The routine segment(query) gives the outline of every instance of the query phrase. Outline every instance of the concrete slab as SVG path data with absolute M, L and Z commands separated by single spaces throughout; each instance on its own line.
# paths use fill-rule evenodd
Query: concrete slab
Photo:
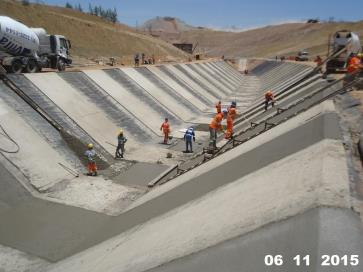
M 179 95 L 167 85 L 160 80 L 144 67 L 136 69 L 132 68 L 125 68 L 121 70 L 131 78 L 162 105 L 170 111 L 174 113 L 179 119 L 185 122 L 191 122 L 198 117 L 198 108 L 194 107 L 190 102 Z
M 228 94 L 224 91 L 219 89 L 214 85 L 206 79 L 199 74 L 194 71 L 190 67 L 185 64 L 178 64 L 174 66 L 184 73 L 185 73 L 200 85 L 207 91 L 213 95 L 213 96 L 221 98 L 221 99 L 227 95 Z
M 207 62 L 206 65 L 218 71 L 225 76 L 232 82 L 233 82 L 238 85 L 238 83 L 240 83 L 242 79 L 240 76 L 236 76 L 230 72 L 218 62 Z
M 117 180 L 122 184 L 130 186 L 140 186 L 147 187 L 148 183 L 167 169 L 169 168 L 169 166 L 161 164 L 139 163 L 135 163 L 127 172 L 123 173 L 117 177 Z
M 28 74 L 27 77 L 47 96 L 54 102 L 86 131 L 105 149 L 112 155 L 115 153 L 115 148 L 107 143 L 115 143 L 117 134 L 120 128 L 120 124 L 117 124 L 110 120 L 103 110 L 99 108 L 86 96 L 75 89 L 55 73 L 49 73 L 45 74 Z M 136 142 L 133 146 L 137 147 Z M 132 138 L 129 143 L 132 144 Z
M 207 63 L 200 63 L 196 66 L 201 69 L 205 72 L 212 78 L 216 80 L 216 81 L 220 83 L 220 85 L 227 86 L 230 91 L 235 91 L 237 84 L 229 79 L 224 75 L 220 73 L 217 69 L 212 69 L 214 68 L 207 65 L 205 64 Z
M 213 191 L 201 198 L 189 203 L 158 218 L 153 219 L 142 225 L 77 255 L 56 264 L 50 271 L 97 271 L 103 269 L 110 271 L 144 271 L 217 244 L 222 241 L 260 229 L 270 223 L 279 221 L 307 211 L 317 206 L 327 205 L 349 210 L 349 188 L 347 182 L 348 177 L 344 160 L 344 151 L 340 141 L 326 140 L 315 144 L 306 149 L 275 162 L 249 175 L 237 178 L 230 184 Z M 342 246 L 333 242 L 330 249 Z M 265 244 L 267 248 L 273 249 L 274 244 Z M 289 229 L 294 229 L 295 224 L 289 224 Z M 345 241 L 344 246 L 350 247 L 349 241 Z M 299 236 L 308 243 L 305 236 Z M 357 237 L 356 229 L 352 233 Z M 311 243 L 317 242 L 311 237 Z M 283 241 L 288 244 L 289 239 Z M 216 180 L 210 179 L 210 183 Z
M 146 68 L 150 70 L 150 71 L 167 84 L 186 99 L 195 106 L 198 110 L 202 112 L 207 110 L 207 104 L 192 92 L 191 93 L 190 88 L 186 88 L 185 84 L 183 85 L 180 84 L 180 81 L 175 81 L 175 78 L 171 78 L 169 73 L 169 75 L 165 73 L 165 70 L 163 70 L 159 67 L 155 66 L 151 66 Z
M 194 97 L 201 101 L 204 105 L 204 107 L 208 107 L 208 105 L 213 105 L 213 101 L 210 100 L 206 97 L 198 92 L 190 85 L 185 81 L 181 78 L 176 75 L 177 74 L 172 73 L 172 71 L 168 69 L 168 67 L 172 67 L 172 65 L 163 65 L 158 67 L 160 71 L 161 71 L 171 79 L 175 82 L 182 86 L 184 90 L 188 92 Z M 186 77 L 183 79 L 187 79 L 187 77 Z
M 178 121 L 174 115 L 164 109 L 162 111 L 160 105 L 151 97 L 138 87 L 134 88 L 134 85 L 125 85 L 128 84 L 137 84 L 129 82 L 131 79 L 123 85 L 109 76 L 111 72 L 114 77 L 118 76 L 121 77 L 119 70 L 109 71 L 108 75 L 105 71 L 99 70 L 88 70 L 83 72 L 87 75 L 100 86 L 118 102 L 143 123 L 157 135 L 161 137 L 160 127 L 165 117 L 169 117 L 172 124 Z
M 1 272 L 38 272 L 45 268 L 50 263 L 46 261 L 11 248 L 5 247 L 0 245 L 0 262 Z
M 322 267 L 323 255 L 334 256 L 357 255 L 361 256 L 363 252 L 360 242 L 363 238 L 360 229 L 360 225 L 357 219 L 357 214 L 349 210 L 329 208 L 316 208 L 295 217 L 276 223 L 271 224 L 266 227 L 217 245 L 202 251 L 177 260 L 147 271 L 153 272 L 172 271 L 176 272 L 187 271 L 207 271 L 217 272 L 221 271 L 232 272 L 265 271 L 267 267 L 272 271 L 278 272 L 282 269 L 291 272 L 299 272 L 303 270 L 319 272 L 338 272 L 345 271 L 349 266 L 349 271 L 362 271 L 363 263 L 353 266 L 341 263 L 330 267 Z M 266 256 L 276 253 L 283 255 L 283 265 L 279 267 L 268 267 L 264 261 Z M 293 259 L 298 255 L 304 257 L 309 254 L 309 266 L 303 260 L 299 267 Z M 335 243 L 331 242 L 333 236 Z
M 60 163 L 75 171 L 72 165 L 47 143 L 45 139 L 40 136 L 27 122 L 20 117 L 14 109 L 9 107 L 1 98 L 0 101 L 0 121 L 2 128 L 0 138 L 0 144 L 3 150 L 9 151 L 1 153 L 20 169 L 24 175 L 28 178 L 31 184 L 39 190 L 44 190 L 53 185 L 61 181 L 74 179 L 74 176 L 63 169 L 59 164 Z M 5 132 L 12 138 L 13 142 L 5 135 Z M 21 133 L 19 133 L 19 128 L 21 128 Z M 16 152 L 14 153 L 7 153 L 9 152 Z
M 223 81 L 219 78 L 216 78 L 212 76 L 207 72 L 200 67 L 200 65 L 196 64 L 186 64 L 186 66 L 190 68 L 192 70 L 197 74 L 198 74 L 200 78 L 202 78 L 206 79 L 209 83 L 211 85 L 220 92 L 224 94 L 225 96 L 229 94 L 233 91 L 233 88 L 231 88 L 226 84 L 225 83 L 223 84 L 220 82 Z
M 173 75 L 177 78 L 181 80 L 188 86 L 200 95 L 197 97 L 204 97 L 211 106 L 214 105 L 217 98 L 208 92 L 200 85 L 196 82 L 195 82 L 193 78 L 179 70 L 173 65 L 166 65 L 165 68 Z
M 81 72 L 68 72 L 66 73 L 61 73 L 58 75 L 66 81 L 76 89 L 84 94 L 94 103 L 105 112 L 110 119 L 114 122 L 120 125 L 125 132 L 128 136 L 133 138 L 139 142 L 146 143 L 156 139 L 155 134 L 146 126 L 139 120 L 105 91 L 85 74 Z

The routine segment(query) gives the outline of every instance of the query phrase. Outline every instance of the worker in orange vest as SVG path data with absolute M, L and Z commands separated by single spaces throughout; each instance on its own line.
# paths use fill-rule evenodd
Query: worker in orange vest
M 352 54 L 350 59 L 349 64 L 347 69 L 348 73 L 353 74 L 354 74 L 360 70 L 361 68 L 362 70 L 362 66 L 360 58 L 355 54 Z
M 215 108 L 216 106 L 216 109 L 217 113 L 221 113 L 222 112 L 222 108 L 221 101 L 220 101 L 216 104 Z
M 266 91 L 265 98 L 265 108 L 264 106 L 265 111 L 267 110 L 269 102 L 271 101 L 271 104 L 273 108 L 274 106 L 275 100 L 273 92 L 270 89 L 267 93 Z
M 164 142 L 162 143 L 167 144 L 168 142 L 169 136 L 171 129 L 170 130 L 170 125 L 168 121 L 168 118 L 165 118 L 165 120 L 162 124 L 160 128 L 161 132 L 162 130 L 164 134 Z
M 209 127 L 210 133 L 210 145 L 211 143 L 213 147 L 216 148 L 217 134 L 218 131 L 224 131 L 222 124 L 222 120 L 223 120 L 225 114 L 221 112 L 219 113 L 217 113 L 215 117 L 212 120 Z
M 231 139 L 233 135 L 234 131 L 234 122 L 237 112 L 236 107 L 236 103 L 237 102 L 233 101 L 229 109 L 228 108 L 227 121 L 227 130 L 225 134 L 225 139 Z

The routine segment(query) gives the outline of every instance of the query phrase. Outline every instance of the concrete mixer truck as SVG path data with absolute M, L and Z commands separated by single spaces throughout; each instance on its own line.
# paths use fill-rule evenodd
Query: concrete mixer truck
M 0 65 L 9 73 L 30 72 L 28 73 L 39 72 L 43 68 L 51 68 L 63 71 L 67 65 L 71 64 L 72 61 L 69 56 L 69 50 L 71 47 L 70 41 L 63 36 L 59 35 L 48 35 L 45 30 L 41 28 L 30 28 L 23 24 L 11 18 L 4 16 L 0 16 Z
M 357 34 L 348 30 L 342 30 L 336 32 L 330 39 L 328 50 L 328 56 L 330 55 L 334 56 L 329 59 L 326 64 L 326 69 L 327 73 L 333 73 L 339 71 L 344 71 L 346 70 L 351 53 L 359 54 L 362 50 L 360 40 Z M 343 51 L 340 54 L 339 51 Z

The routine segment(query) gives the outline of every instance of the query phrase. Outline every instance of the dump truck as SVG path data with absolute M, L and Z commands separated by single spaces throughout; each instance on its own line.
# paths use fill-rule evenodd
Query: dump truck
M 340 71 L 346 71 L 347 66 L 351 55 L 353 53 L 357 54 L 361 52 L 362 49 L 359 37 L 357 34 L 348 30 L 341 30 L 336 32 L 329 40 L 328 55 L 335 56 L 331 58 L 326 62 L 326 73 L 332 73 Z M 339 51 L 343 51 L 341 53 L 337 54 Z
M 67 65 L 72 63 L 69 53 L 71 46 L 70 41 L 61 35 L 51 35 L 47 34 L 46 30 L 42 28 L 31 28 L 7 16 L 0 16 L 0 65 L 9 73 L 14 73 L 27 72 L 32 73 L 41 71 L 44 68 L 58 69 L 60 71 L 64 71 Z

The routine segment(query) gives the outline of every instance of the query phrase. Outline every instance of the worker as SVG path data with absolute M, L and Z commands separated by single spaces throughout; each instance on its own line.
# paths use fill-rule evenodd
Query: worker
M 217 136 L 218 131 L 224 131 L 222 124 L 222 121 L 224 117 L 224 114 L 220 112 L 221 113 L 217 113 L 215 117 L 212 120 L 209 127 L 210 133 L 210 143 L 212 144 L 213 148 L 216 148 L 216 144 Z
M 316 66 L 320 66 L 323 62 L 322 58 L 321 58 L 318 54 L 315 59 L 314 58 L 314 62 L 318 65 Z
M 137 66 L 139 66 L 139 53 L 136 53 L 134 57 L 135 68 Z
M 87 175 L 90 176 L 97 176 L 97 166 L 95 161 L 96 155 L 96 153 L 93 147 L 93 144 L 91 143 L 88 144 L 88 149 L 86 150 L 85 155 L 87 157 L 88 163 L 88 171 Z
M 357 55 L 357 54 L 352 53 L 349 62 L 348 67 L 347 69 L 348 73 L 353 74 L 357 73 L 359 70 L 363 68 L 361 62 L 360 58 Z
M 124 147 L 126 142 L 127 142 L 127 138 L 124 136 L 123 131 L 121 128 L 118 134 L 117 141 L 118 139 L 118 144 L 116 150 L 115 158 L 123 158 L 123 156 L 125 149 Z
M 231 104 L 231 105 L 228 110 L 227 119 L 227 130 L 225 134 L 225 139 L 231 139 L 233 135 L 234 131 L 234 121 L 236 117 L 237 112 L 236 109 L 236 103 L 234 100 Z
M 315 59 L 314 60 L 314 61 L 316 64 L 318 68 L 318 70 L 321 74 L 323 72 L 322 67 L 323 61 L 321 57 L 319 56 L 321 55 L 317 55 Z
M 221 113 L 222 109 L 221 101 L 218 101 L 218 102 L 215 107 L 216 107 L 216 109 L 217 113 Z
M 273 108 L 274 106 L 275 100 L 273 92 L 270 89 L 267 93 L 266 91 L 265 98 L 265 108 L 264 106 L 265 111 L 267 110 L 269 102 L 271 101 L 271 104 Z
M 184 135 L 184 140 L 186 143 L 186 148 L 185 153 L 193 153 L 192 143 L 192 139 L 195 143 L 195 134 L 194 129 L 193 127 L 189 127 L 186 131 Z M 189 150 L 188 146 L 189 147 L 190 145 L 190 150 Z
M 163 131 L 164 137 L 164 142 L 162 143 L 167 144 L 168 144 L 169 135 L 171 131 L 169 121 L 168 123 L 168 118 L 165 118 L 165 120 L 162 124 L 160 128 L 161 131 Z

